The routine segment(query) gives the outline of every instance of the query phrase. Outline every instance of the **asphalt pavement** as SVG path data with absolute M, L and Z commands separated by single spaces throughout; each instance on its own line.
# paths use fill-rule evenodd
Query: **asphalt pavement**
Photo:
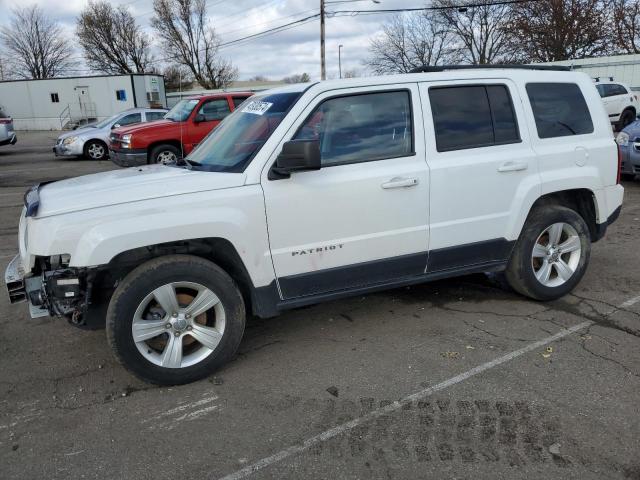
M 170 388 L 146 385 L 129 375 L 113 359 L 103 331 L 82 331 L 57 318 L 30 319 L 25 304 L 10 305 L 5 292 L 0 292 L 0 478 L 5 479 L 327 479 L 467 479 L 640 479 L 640 182 L 625 182 L 625 201 L 620 219 L 610 228 L 605 239 L 594 245 L 589 270 L 573 294 L 555 302 L 537 303 L 502 289 L 491 277 L 475 275 L 336 301 L 293 311 L 268 320 L 251 319 L 236 358 L 210 378 L 193 384 Z M 17 145 L 0 147 L 0 269 L 16 254 L 18 218 L 25 189 L 34 183 L 118 168 L 108 162 L 54 158 L 51 148 L 57 132 L 20 132 Z

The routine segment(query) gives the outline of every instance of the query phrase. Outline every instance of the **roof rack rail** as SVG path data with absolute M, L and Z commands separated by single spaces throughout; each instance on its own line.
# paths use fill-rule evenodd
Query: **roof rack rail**
M 441 72 L 451 70 L 482 69 L 513 69 L 536 70 L 563 71 L 572 71 L 571 67 L 556 65 L 541 65 L 533 64 L 535 65 L 512 64 L 487 64 L 483 65 L 452 65 L 430 66 L 417 67 L 411 70 L 410 73 L 426 73 Z

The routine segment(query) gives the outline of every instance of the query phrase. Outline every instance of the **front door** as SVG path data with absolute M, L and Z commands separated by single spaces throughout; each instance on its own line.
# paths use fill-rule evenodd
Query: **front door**
M 322 166 L 320 170 L 294 173 L 287 179 L 268 180 L 267 172 L 282 148 L 276 149 L 262 177 L 271 252 L 282 298 L 287 299 L 372 285 L 423 274 L 426 268 L 428 240 L 429 173 L 425 159 L 422 115 L 419 105 L 419 93 L 415 83 L 394 86 L 368 87 L 367 91 L 347 89 L 323 93 L 311 103 L 282 140 L 318 140 L 321 152 Z
M 488 82 L 468 81 L 431 82 L 419 84 L 427 129 L 427 160 L 430 168 L 431 186 L 429 266 L 430 272 L 458 269 L 504 261 L 509 255 L 514 239 L 510 233 L 514 228 L 513 221 L 520 217 L 519 206 L 530 197 L 537 198 L 540 183 L 536 156 L 531 146 L 521 102 L 513 100 L 520 98 L 515 85 L 508 80 L 493 80 Z
M 226 98 L 219 98 L 204 101 L 195 109 L 187 123 L 187 140 L 185 144 L 186 153 L 188 153 L 200 143 L 231 111 L 230 105 Z

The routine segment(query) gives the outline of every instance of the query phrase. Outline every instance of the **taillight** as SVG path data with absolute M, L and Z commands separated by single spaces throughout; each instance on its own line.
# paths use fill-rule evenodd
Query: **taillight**
M 9 124 L 13 121 L 12 120 L 11 118 L 0 118 L 0 124 Z
M 616 183 L 619 184 L 621 183 L 622 160 L 622 151 L 620 145 L 617 145 L 618 156 L 618 160 L 617 177 Z

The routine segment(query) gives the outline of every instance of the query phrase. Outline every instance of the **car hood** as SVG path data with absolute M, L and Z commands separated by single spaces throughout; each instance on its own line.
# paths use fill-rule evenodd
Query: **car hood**
M 169 120 L 160 119 L 152 122 L 148 122 L 134 125 L 127 127 L 119 127 L 113 131 L 121 135 L 129 134 L 151 130 L 156 129 L 160 127 L 167 126 L 172 126 L 179 125 L 181 122 L 176 122 Z
M 75 130 L 72 130 L 63 134 L 59 135 L 58 139 L 63 139 L 76 136 L 81 136 L 84 134 L 94 134 L 99 131 L 101 130 L 98 129 L 93 127 L 85 126 L 86 127 L 79 128 Z
M 236 187 L 244 185 L 245 175 L 240 173 L 224 173 L 197 171 L 182 168 L 158 165 L 141 166 L 88 175 L 55 182 L 43 185 L 39 190 L 40 198 L 37 217 L 44 217 L 121 204 L 212 190 Z

